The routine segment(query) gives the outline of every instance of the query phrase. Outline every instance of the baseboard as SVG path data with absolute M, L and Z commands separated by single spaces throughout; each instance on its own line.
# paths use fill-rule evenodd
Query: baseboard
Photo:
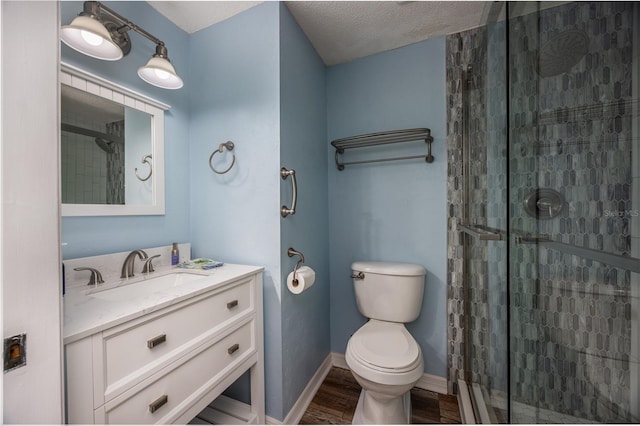
M 447 378 L 443 377 L 425 373 L 423 375 L 415 386 L 421 389 L 427 390 L 441 394 L 448 394 Z
M 267 416 L 267 424 L 277 424 L 296 425 L 299 423 L 316 393 L 333 365 L 332 362 L 332 356 L 330 353 L 325 359 L 311 379 L 296 402 L 282 422 Z
M 442 394 L 448 394 L 447 383 L 447 378 L 425 373 L 423 375 L 415 386 L 422 389 Z M 349 369 L 345 359 L 345 355 L 343 354 L 332 352 L 331 355 L 333 366 L 345 369 Z
M 194 418 L 189 424 L 242 425 L 258 424 L 258 417 L 256 413 L 251 410 L 251 406 L 223 395 L 221 395 Z
M 271 425 L 294 425 L 299 423 L 320 386 L 332 367 L 336 367 L 349 370 L 344 354 L 331 352 L 325 359 L 307 385 L 300 396 L 283 421 L 281 421 L 269 416 L 266 417 L 266 424 Z M 447 378 L 424 373 L 415 387 L 442 394 L 447 394 Z
M 283 425 L 284 423 L 272 417 L 268 416 L 266 416 L 266 424 L 269 425 Z
M 345 369 L 350 370 L 350 369 L 346 362 L 345 356 L 344 354 L 332 352 L 330 355 L 332 360 L 332 365 L 336 367 Z

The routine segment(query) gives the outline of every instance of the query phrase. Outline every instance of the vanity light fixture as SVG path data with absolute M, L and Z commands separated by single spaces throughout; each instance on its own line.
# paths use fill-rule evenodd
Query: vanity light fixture
M 100 18 L 97 5 L 93 2 L 85 2 L 83 11 L 70 24 L 61 28 L 61 37 L 62 41 L 72 48 L 86 55 L 99 59 L 113 61 L 118 60 L 123 57 L 123 50 L 112 39 L 109 31 L 102 22 Z
M 183 82 L 168 59 L 167 49 L 162 41 L 101 3 L 97 1 L 85 1 L 82 12 L 68 25 L 61 27 L 61 40 L 70 47 L 84 54 L 98 59 L 114 61 L 118 60 L 129 53 L 131 49 L 131 41 L 127 31 L 133 30 L 156 44 L 156 49 L 155 53 L 145 66 L 138 68 L 138 76 L 148 83 L 166 89 L 178 89 L 183 86 Z
M 181 79 L 177 74 L 174 68 L 168 59 L 166 47 L 162 44 L 156 44 L 156 52 L 144 67 L 140 67 L 137 72 L 140 78 L 150 84 L 167 89 L 178 89 L 182 87 L 183 83 Z

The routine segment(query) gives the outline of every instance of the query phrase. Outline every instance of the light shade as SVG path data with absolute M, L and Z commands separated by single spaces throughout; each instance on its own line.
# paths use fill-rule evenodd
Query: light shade
M 86 55 L 99 59 L 113 61 L 118 60 L 123 57 L 123 53 L 119 46 L 113 42 L 109 32 L 103 24 L 98 20 L 89 16 L 80 15 L 73 20 L 70 25 L 61 27 L 61 40 L 70 47 Z
M 168 60 L 159 56 L 153 56 L 144 67 L 138 68 L 138 74 L 140 78 L 150 84 L 167 89 L 180 89 L 183 85 L 183 81 L 177 74 L 174 68 Z

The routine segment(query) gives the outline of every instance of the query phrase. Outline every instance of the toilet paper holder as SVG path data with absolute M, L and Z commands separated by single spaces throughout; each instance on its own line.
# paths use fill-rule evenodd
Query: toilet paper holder
M 297 275 L 296 277 L 297 270 L 302 263 L 304 263 L 304 255 L 300 252 L 291 247 L 289 247 L 287 253 L 289 257 L 291 257 L 295 256 L 299 256 L 299 259 L 294 268 L 293 273 L 293 280 L 297 282 Z

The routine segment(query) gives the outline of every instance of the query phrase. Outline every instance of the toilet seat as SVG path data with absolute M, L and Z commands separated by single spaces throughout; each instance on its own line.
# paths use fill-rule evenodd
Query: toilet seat
M 386 322 L 372 319 L 353 334 L 348 343 L 346 354 L 346 362 L 354 372 L 369 380 L 383 384 L 404 384 L 418 379 L 423 373 L 423 360 L 420 347 L 402 323 Z

